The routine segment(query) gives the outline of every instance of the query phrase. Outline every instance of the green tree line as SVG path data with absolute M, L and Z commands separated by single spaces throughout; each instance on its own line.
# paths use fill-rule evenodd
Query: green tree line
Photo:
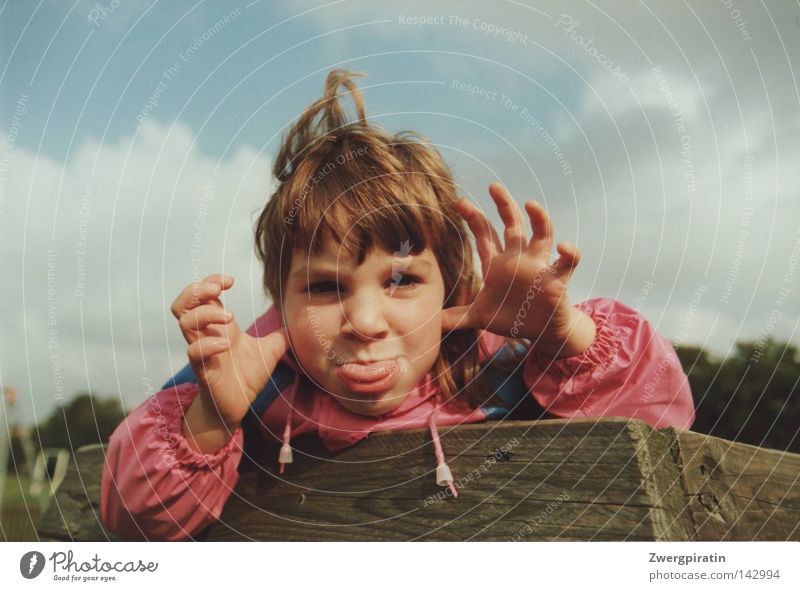
M 776 342 L 770 339 L 765 342 L 738 342 L 732 354 L 723 359 L 715 358 L 699 347 L 678 347 L 677 352 L 691 385 L 696 408 L 696 420 L 691 430 L 726 439 L 800 454 L 800 396 L 797 391 L 800 378 L 800 358 L 797 348 L 792 344 Z

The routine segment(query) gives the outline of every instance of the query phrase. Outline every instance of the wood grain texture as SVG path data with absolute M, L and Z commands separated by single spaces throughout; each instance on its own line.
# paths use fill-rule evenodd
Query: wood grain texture
M 102 525 L 100 517 L 100 485 L 104 455 L 103 445 L 96 444 L 83 447 L 78 449 L 64 479 L 38 525 L 37 530 L 41 541 L 100 541 L 116 539 L 106 532 Z
M 658 495 L 662 488 L 643 475 L 643 464 L 652 472 L 647 435 L 655 432 L 643 423 L 620 420 L 593 420 L 521 422 L 462 426 L 442 433 L 443 448 L 458 485 L 459 497 L 454 500 L 435 484 L 434 454 L 427 429 L 372 435 L 369 440 L 335 455 L 328 452 L 315 441 L 299 442 L 295 460 L 281 480 L 270 463 L 258 463 L 241 477 L 239 489 L 243 492 L 229 501 L 219 523 L 208 530 L 206 540 L 260 539 L 301 540 L 452 540 L 661 539 L 669 537 L 662 514 L 672 512 L 669 502 L 682 502 L 682 495 Z M 687 516 L 682 539 L 688 539 L 690 523 Z M 273 447 L 265 457 L 273 463 L 277 453 Z M 679 484 L 679 474 L 673 470 L 671 482 Z
M 782 540 L 800 540 L 800 456 L 739 444 L 676 429 L 655 430 L 642 421 L 607 418 L 595 419 L 523 421 L 467 425 L 441 430 L 442 445 L 458 486 L 457 500 L 435 483 L 434 453 L 427 429 L 379 433 L 339 453 L 330 453 L 317 438 L 303 437 L 293 441 L 295 460 L 281 477 L 277 473 L 277 446 L 265 445 L 257 457 L 243 460 L 239 482 L 220 519 L 198 537 L 205 540 L 355 540 L 497 540 Z M 40 535 L 53 540 L 110 540 L 99 522 L 99 484 L 102 467 L 102 446 L 83 447 L 39 527 Z
M 731 442 L 690 432 L 678 432 L 678 440 L 684 465 L 682 473 L 688 511 L 694 523 L 696 540 L 800 540 L 800 455 Z

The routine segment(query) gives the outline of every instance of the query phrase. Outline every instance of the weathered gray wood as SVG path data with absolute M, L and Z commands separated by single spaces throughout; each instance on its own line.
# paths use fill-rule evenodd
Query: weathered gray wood
M 696 540 L 800 540 L 800 455 L 731 442 L 690 432 L 678 432 L 678 441 L 683 461 L 683 482 L 688 508 L 696 529 Z
M 674 524 L 670 516 L 685 503 L 679 489 L 679 476 L 662 436 L 641 422 L 587 419 L 568 422 L 561 420 L 461 426 L 441 435 L 445 451 L 456 480 L 462 479 L 458 499 L 441 498 L 444 490 L 434 484 L 434 456 L 427 430 L 373 434 L 368 444 L 357 445 L 333 456 L 318 444 L 302 449 L 282 480 L 275 477 L 273 465 L 244 474 L 219 523 L 208 530 L 206 539 L 402 540 L 613 539 L 689 539 L 692 530 L 689 515 Z M 493 463 L 490 459 L 503 447 L 511 454 L 507 461 Z M 654 482 L 669 472 L 671 487 Z
M 64 479 L 38 525 L 37 530 L 41 540 L 78 541 L 98 541 L 115 540 L 113 536 L 105 531 L 100 520 L 100 485 L 104 455 L 103 445 L 96 444 L 83 447 L 78 449 Z
M 340 453 L 329 453 L 316 438 L 295 439 L 295 460 L 281 477 L 276 474 L 277 446 L 265 446 L 259 457 L 243 464 L 241 478 L 222 515 L 199 539 L 211 540 L 702 540 L 800 539 L 800 457 L 674 429 L 654 430 L 642 421 L 607 418 L 478 424 L 440 430 L 444 450 L 458 484 L 459 497 L 453 500 L 434 481 L 435 463 L 428 430 L 379 433 Z M 76 460 L 39 527 L 40 536 L 63 540 L 109 539 L 99 523 L 99 485 L 102 462 L 101 445 L 78 449 Z

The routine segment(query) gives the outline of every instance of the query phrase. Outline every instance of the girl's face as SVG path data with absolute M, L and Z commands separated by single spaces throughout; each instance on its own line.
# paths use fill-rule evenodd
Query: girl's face
M 441 342 L 441 315 L 444 299 L 444 282 L 435 256 L 430 249 L 410 256 L 408 245 L 398 245 L 398 252 L 391 253 L 377 247 L 370 252 L 360 266 L 340 244 L 325 240 L 321 255 L 308 255 L 308 251 L 294 251 L 283 298 L 283 311 L 294 354 L 307 375 L 321 388 L 335 396 L 346 409 L 358 414 L 376 416 L 396 409 L 426 376 L 439 354 Z

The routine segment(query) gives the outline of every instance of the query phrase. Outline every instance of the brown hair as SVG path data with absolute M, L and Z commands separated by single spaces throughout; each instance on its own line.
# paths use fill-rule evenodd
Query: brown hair
M 444 308 L 470 303 L 481 285 L 473 266 L 473 251 L 464 221 L 456 210 L 457 188 L 451 172 L 438 151 L 427 138 L 415 132 L 403 131 L 393 135 L 367 121 L 361 94 L 351 78 L 364 75 L 335 68 L 326 76 L 324 96 L 308 107 L 290 129 L 274 162 L 273 173 L 278 185 L 260 215 L 255 230 L 256 251 L 264 267 L 264 286 L 277 308 L 281 309 L 281 286 L 285 285 L 294 249 L 310 247 L 312 252 L 319 253 L 326 235 L 347 248 L 360 264 L 375 245 L 393 253 L 407 241 L 417 253 L 430 246 L 436 256 L 445 286 Z M 478 407 L 492 396 L 480 374 L 478 343 L 479 331 L 470 329 L 452 332 L 443 339 L 440 352 L 432 368 L 433 378 L 446 400 L 461 391 L 471 408 Z M 346 87 L 356 107 L 358 119 L 350 123 L 340 101 L 339 86 Z M 510 363 L 519 363 L 519 356 L 514 354 Z

